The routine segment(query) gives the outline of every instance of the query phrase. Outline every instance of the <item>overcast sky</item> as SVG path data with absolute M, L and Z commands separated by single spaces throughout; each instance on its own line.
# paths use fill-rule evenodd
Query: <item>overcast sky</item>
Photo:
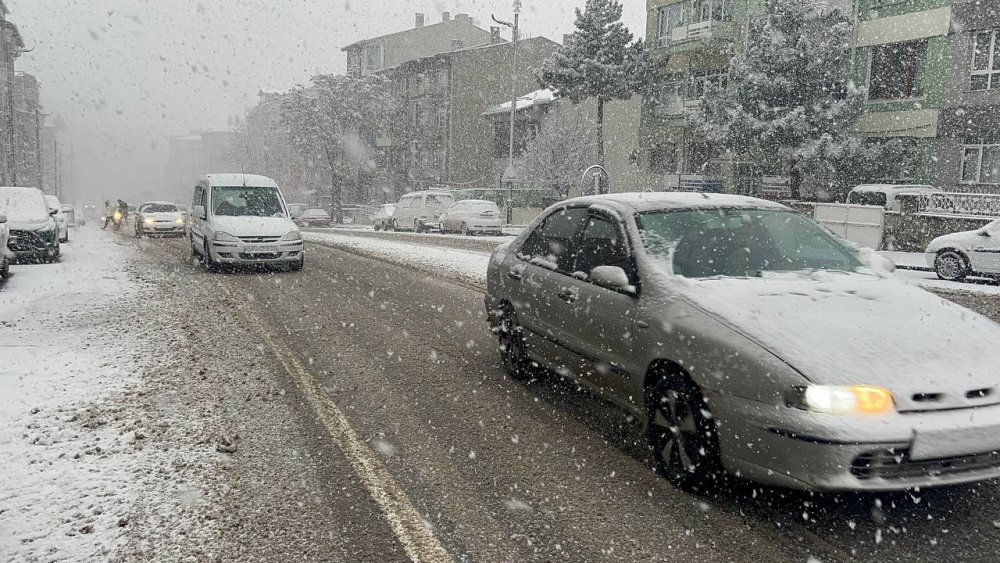
M 140 192 L 164 173 L 158 156 L 167 135 L 183 135 L 194 129 L 226 129 L 228 116 L 238 115 L 255 102 L 257 90 L 285 90 L 319 72 L 343 73 L 346 63 L 340 48 L 360 39 L 400 31 L 413 25 L 415 12 L 426 12 L 429 23 L 440 21 L 441 12 L 469 13 L 488 29 L 490 12 L 509 19 L 513 1 L 505 0 L 6 0 L 11 13 L 8 17 L 19 26 L 27 47 L 35 49 L 17 60 L 16 69 L 34 73 L 42 83 L 42 102 L 46 109 L 60 115 L 68 126 L 63 138 L 74 154 L 73 174 L 83 197 L 97 197 Z M 584 4 L 584 0 L 523 0 L 524 31 L 561 41 L 562 34 L 572 32 L 573 9 Z M 624 0 L 626 22 L 637 36 L 644 34 L 645 0 Z

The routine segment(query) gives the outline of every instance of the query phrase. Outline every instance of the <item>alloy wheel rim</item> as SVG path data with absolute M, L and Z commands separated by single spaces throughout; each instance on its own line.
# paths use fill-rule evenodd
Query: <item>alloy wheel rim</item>
M 944 254 L 939 260 L 940 265 L 939 270 L 943 277 L 949 278 L 953 278 L 958 276 L 961 269 L 961 263 L 957 256 L 950 254 Z
M 678 466 L 685 471 L 692 473 L 696 470 L 702 456 L 700 440 L 698 433 L 698 426 L 692 405 L 678 392 L 671 389 L 657 407 L 654 416 L 653 424 L 658 427 L 657 436 L 660 441 L 657 446 L 660 456 L 664 462 L 672 466 Z

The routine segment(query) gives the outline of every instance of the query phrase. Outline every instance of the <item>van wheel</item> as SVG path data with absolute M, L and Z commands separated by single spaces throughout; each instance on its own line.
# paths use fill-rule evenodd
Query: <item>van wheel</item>
M 470 236 L 471 232 L 467 224 L 463 222 L 461 226 L 461 234 L 464 236 Z
M 208 245 L 206 240 L 203 250 L 203 262 L 205 269 L 209 272 L 217 272 L 219 269 L 219 265 L 212 259 Z
M 303 270 L 304 264 L 304 253 L 300 255 L 300 259 L 296 262 L 290 265 L 289 270 L 294 272 Z

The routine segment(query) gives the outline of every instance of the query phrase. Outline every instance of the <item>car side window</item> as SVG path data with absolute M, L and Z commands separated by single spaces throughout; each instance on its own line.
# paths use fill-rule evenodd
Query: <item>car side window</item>
M 522 246 L 519 253 L 519 257 L 540 266 L 568 273 L 572 273 L 575 260 L 576 249 L 574 242 L 577 234 L 589 215 L 587 208 L 563 208 L 552 213 L 531 233 Z
M 202 188 L 199 184 L 198 186 L 196 186 L 193 200 L 192 205 L 195 206 L 201 205 L 202 192 Z
M 619 225 L 610 218 L 603 215 L 591 215 L 588 219 L 578 242 L 575 264 L 573 271 L 588 277 L 593 269 L 599 266 L 612 266 L 622 268 L 634 282 L 634 270 L 624 236 L 624 232 Z

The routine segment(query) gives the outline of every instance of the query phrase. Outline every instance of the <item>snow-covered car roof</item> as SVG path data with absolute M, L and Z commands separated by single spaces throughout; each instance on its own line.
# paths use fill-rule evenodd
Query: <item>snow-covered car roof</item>
M 932 186 L 920 184 L 905 185 L 897 184 L 865 184 L 854 187 L 851 191 L 871 191 L 891 193 L 912 192 L 942 191 Z
M 564 201 L 558 205 L 577 204 L 588 204 L 613 208 L 626 212 L 642 212 L 677 209 L 704 209 L 734 207 L 745 207 L 789 210 L 786 206 L 770 201 L 746 196 L 722 194 L 681 192 L 637 192 L 633 193 L 620 193 L 582 197 Z
M 210 174 L 206 176 L 212 186 L 241 186 L 245 185 L 251 187 L 277 187 L 276 182 L 272 179 L 261 175 L 232 173 L 227 174 Z

